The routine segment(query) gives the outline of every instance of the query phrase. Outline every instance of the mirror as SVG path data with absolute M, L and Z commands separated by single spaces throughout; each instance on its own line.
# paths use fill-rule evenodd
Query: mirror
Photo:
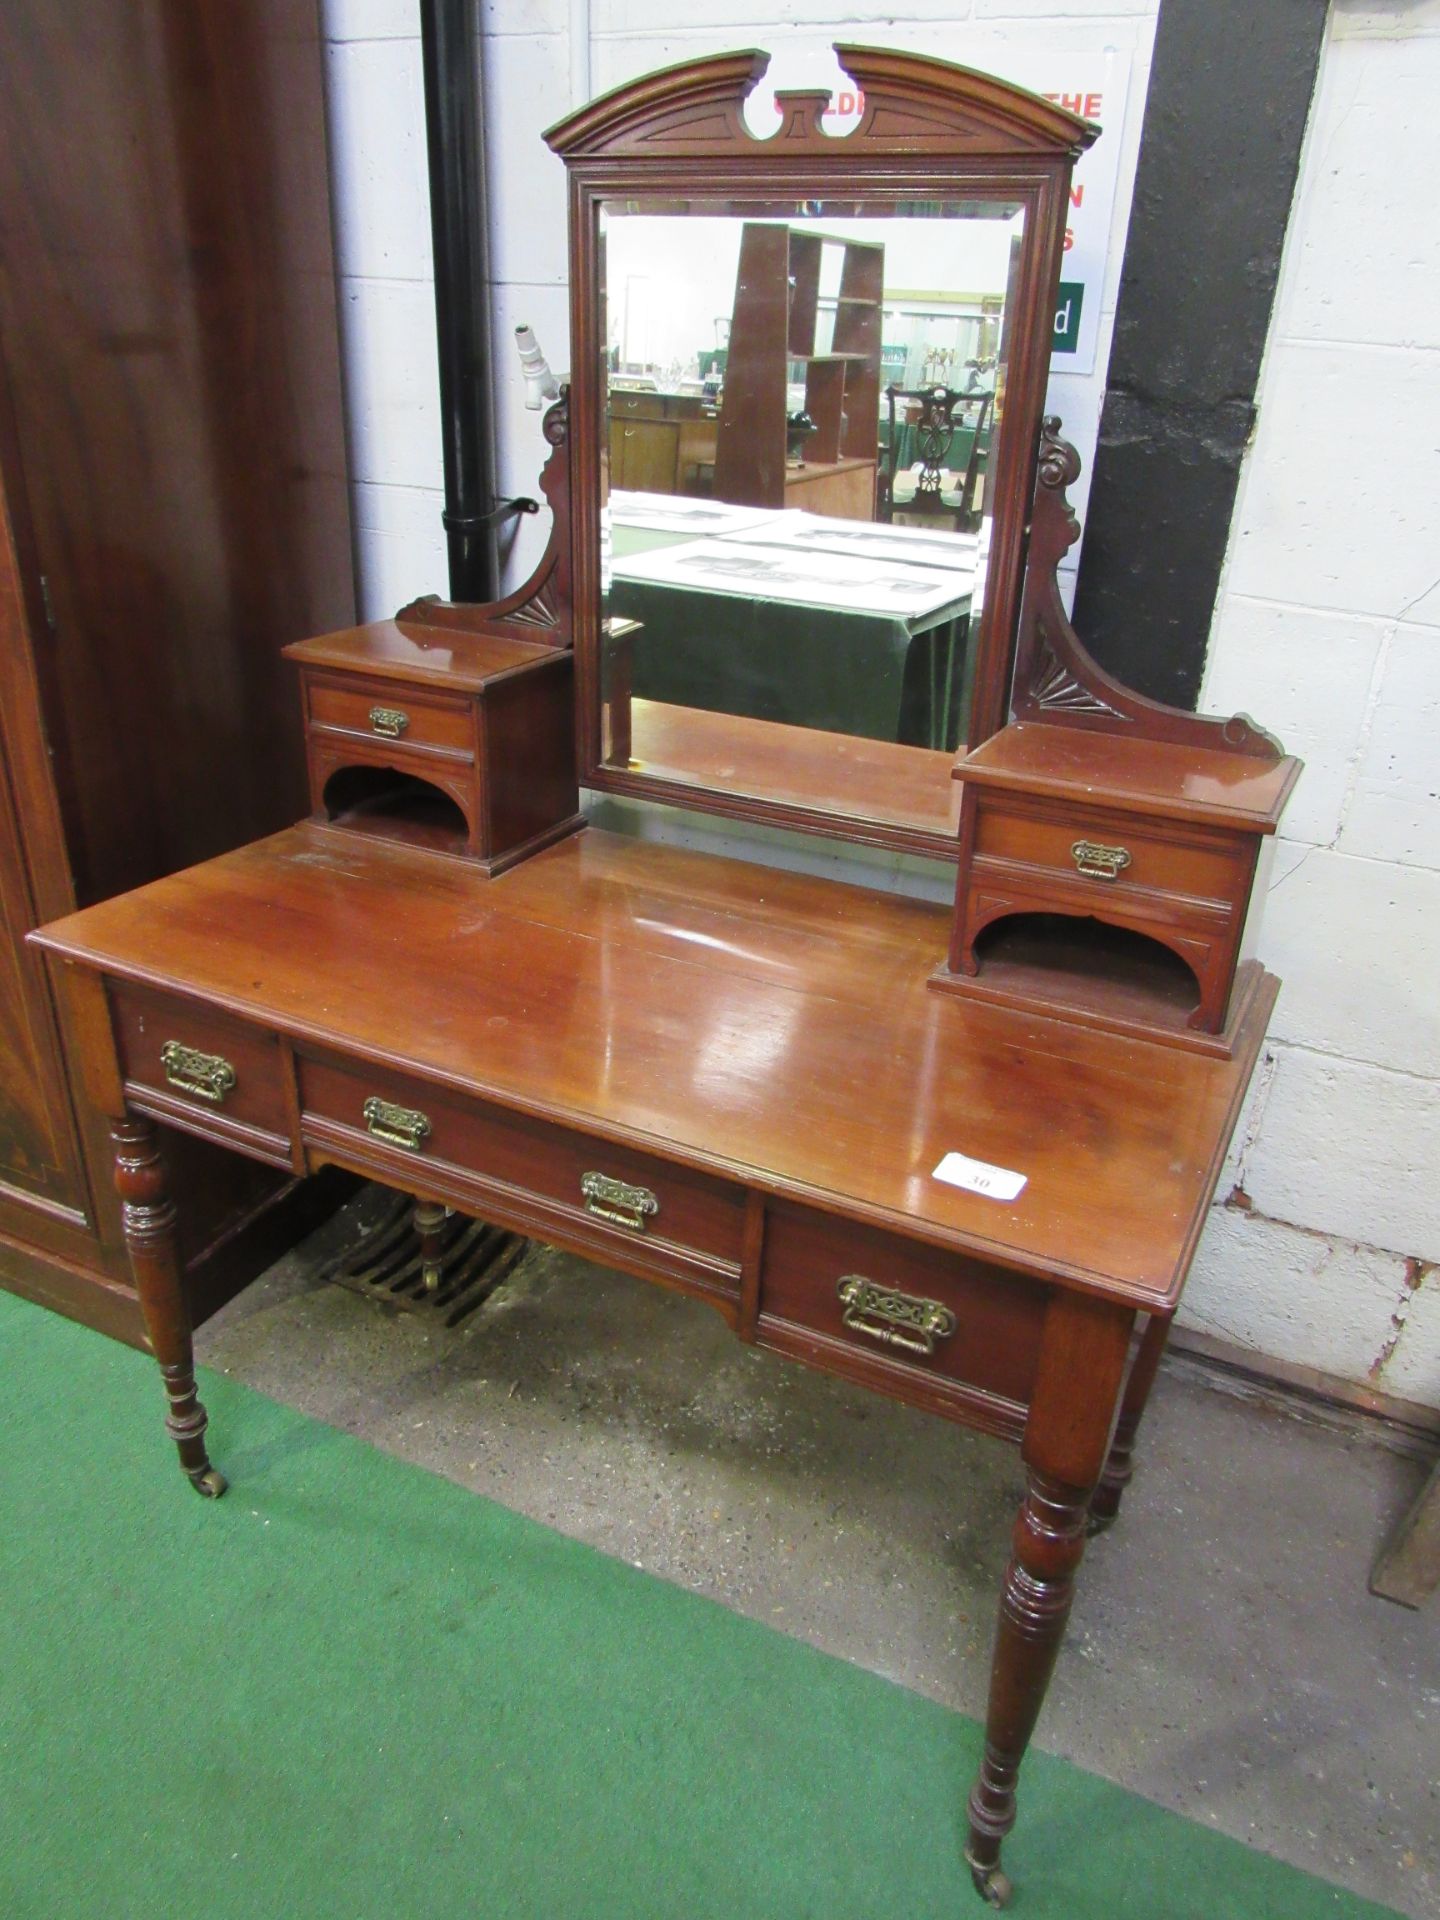
M 782 757 L 836 770 L 831 792 L 807 796 L 849 812 L 853 741 L 920 750 L 896 760 L 931 781 L 937 807 L 948 807 L 948 764 L 966 736 L 989 537 L 985 476 L 1004 408 L 1006 294 L 1023 238 L 1024 210 L 1007 202 L 932 202 L 915 211 L 813 202 L 791 218 L 749 217 L 713 203 L 660 212 L 634 200 L 599 206 L 605 397 L 601 422 L 602 687 L 607 765 L 708 788 L 722 759 L 733 792 L 773 796 Z M 913 795 L 872 786 L 873 813 L 904 825 L 915 813 Z M 772 734 L 775 726 L 828 736 L 815 743 Z
M 953 851 L 958 794 L 949 772 L 957 751 L 1001 725 L 1070 161 L 1096 130 L 1019 90 L 916 57 L 840 49 L 869 103 L 858 131 L 843 139 L 818 132 L 826 95 L 781 95 L 782 129 L 770 142 L 754 139 L 739 112 L 765 56 L 718 56 L 623 89 L 551 132 L 574 178 L 575 399 L 572 412 L 577 648 L 581 655 L 582 745 L 587 783 L 927 851 Z M 894 116 L 901 82 L 927 94 L 922 142 Z M 1017 152 L 1013 102 L 1040 128 L 1042 154 Z M 879 134 L 889 90 L 892 133 Z

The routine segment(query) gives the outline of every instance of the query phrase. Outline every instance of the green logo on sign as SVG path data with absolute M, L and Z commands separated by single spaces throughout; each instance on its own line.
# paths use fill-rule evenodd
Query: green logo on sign
M 1059 284 L 1052 342 L 1052 354 L 1073 354 L 1078 351 L 1080 321 L 1085 286 L 1080 282 L 1067 282 L 1062 280 Z

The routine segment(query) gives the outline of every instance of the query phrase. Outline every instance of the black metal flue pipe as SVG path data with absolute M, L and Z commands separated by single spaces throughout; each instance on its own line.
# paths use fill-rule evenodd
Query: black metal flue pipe
M 494 424 L 492 403 L 487 208 L 481 120 L 481 65 L 478 0 L 420 0 L 443 447 L 445 506 L 442 518 L 447 533 L 450 598 L 485 602 L 499 596 L 496 520 Z

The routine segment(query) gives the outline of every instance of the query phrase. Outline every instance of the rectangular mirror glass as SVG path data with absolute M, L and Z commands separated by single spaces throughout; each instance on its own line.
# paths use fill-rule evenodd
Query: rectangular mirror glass
M 953 827 L 952 757 L 964 739 L 979 638 L 992 505 L 988 486 L 1004 417 L 1008 335 L 1025 225 L 1018 200 L 802 201 L 789 208 L 690 198 L 605 200 L 599 207 L 600 325 L 601 764 L 674 782 L 906 827 Z

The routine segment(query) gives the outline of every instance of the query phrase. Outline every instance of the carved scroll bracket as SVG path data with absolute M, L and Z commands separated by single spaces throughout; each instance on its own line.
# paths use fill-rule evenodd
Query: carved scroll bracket
M 1243 714 L 1224 718 L 1201 716 L 1152 700 L 1129 689 L 1098 665 L 1075 632 L 1061 598 L 1056 569 L 1080 535 L 1080 525 L 1065 492 L 1079 477 L 1082 463 L 1075 447 L 1061 437 L 1058 416 L 1043 419 L 1018 631 L 1011 708 L 1014 718 L 1238 752 L 1271 762 L 1284 756 L 1280 743 Z
M 540 487 L 552 509 L 552 527 L 543 557 L 530 578 L 512 594 L 493 603 L 458 603 L 426 595 L 406 605 L 395 615 L 397 621 L 526 639 L 558 648 L 573 646 L 573 610 L 571 586 L 571 466 L 569 436 L 569 390 L 566 386 L 542 417 L 542 433 L 551 450 L 540 475 Z

